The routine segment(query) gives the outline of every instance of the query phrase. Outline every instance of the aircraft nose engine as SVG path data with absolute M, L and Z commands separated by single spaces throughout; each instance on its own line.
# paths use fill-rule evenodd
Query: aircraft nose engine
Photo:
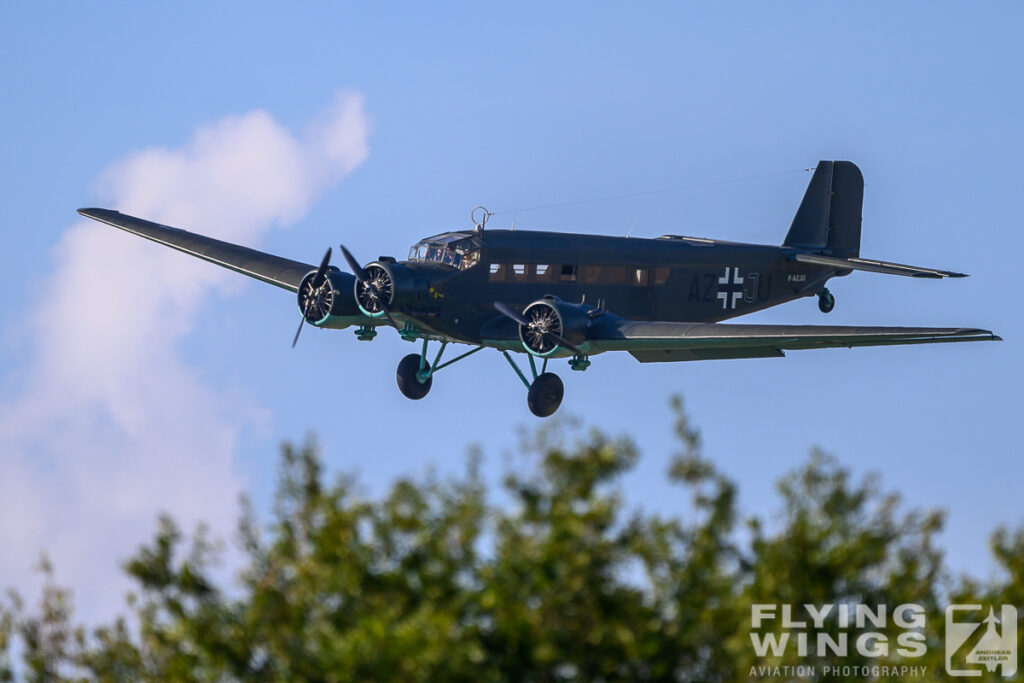
M 556 353 L 563 355 L 575 353 L 579 349 L 567 348 L 557 340 L 563 340 L 576 347 L 585 342 L 590 321 L 586 310 L 581 306 L 564 302 L 556 298 L 544 298 L 532 303 L 524 309 L 522 316 L 524 324 L 519 324 L 519 336 L 526 349 L 531 353 L 538 356 L 550 356 Z

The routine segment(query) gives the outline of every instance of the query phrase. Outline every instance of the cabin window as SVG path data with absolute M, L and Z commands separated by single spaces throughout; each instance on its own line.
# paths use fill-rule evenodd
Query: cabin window
M 582 268 L 582 280 L 584 283 L 591 284 L 600 283 L 603 271 L 603 267 L 598 265 L 584 265 Z
M 527 264 L 512 264 L 490 263 L 488 267 L 490 281 L 541 282 L 577 282 L 577 265 Z M 462 257 L 462 264 L 472 258 L 479 258 L 478 252 L 473 252 Z M 469 267 L 463 264 L 462 268 Z
M 650 286 L 650 270 L 646 268 L 634 268 L 632 271 L 631 284 L 635 286 Z
M 659 267 L 655 269 L 655 285 L 663 285 L 667 282 L 670 272 L 670 268 L 666 267 Z
M 631 281 L 628 278 L 627 268 L 623 266 L 612 266 L 608 268 L 608 281 L 612 284 L 625 284 Z
M 480 261 L 480 251 L 478 250 L 467 252 L 462 258 L 460 268 L 461 269 L 466 269 L 474 267 Z

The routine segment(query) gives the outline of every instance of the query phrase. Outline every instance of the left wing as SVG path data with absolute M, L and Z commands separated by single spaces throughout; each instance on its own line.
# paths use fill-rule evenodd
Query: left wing
M 121 229 L 254 278 L 296 293 L 304 275 L 315 269 L 314 265 L 306 264 L 245 247 L 138 218 L 112 210 L 96 208 L 78 209 L 79 214 Z
M 656 362 L 743 358 L 782 357 L 786 350 L 975 341 L 1001 341 L 1000 337 L 987 330 L 971 328 L 883 327 L 796 325 L 772 325 L 628 321 L 612 316 L 608 316 L 588 331 L 587 349 L 593 353 L 622 350 L 628 351 L 641 362 Z

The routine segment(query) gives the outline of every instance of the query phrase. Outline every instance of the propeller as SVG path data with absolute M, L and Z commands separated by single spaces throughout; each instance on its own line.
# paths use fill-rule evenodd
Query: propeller
M 367 273 L 359 264 L 359 263 L 347 249 L 344 245 L 340 245 L 344 257 L 351 271 L 360 282 L 367 282 Z
M 347 249 L 344 245 L 340 245 L 344 257 L 351 271 L 358 281 L 367 288 L 370 292 L 378 301 L 382 311 L 389 322 L 393 326 L 397 329 L 401 329 L 396 321 L 391 314 L 389 306 L 385 301 L 383 296 L 369 276 L 366 270 L 359 265 L 359 263 Z
M 307 297 L 300 324 L 293 339 L 292 348 L 295 348 L 299 337 L 304 325 L 307 321 L 307 316 L 313 303 L 321 291 L 323 287 L 330 284 L 326 276 L 327 271 L 332 252 L 331 247 L 328 247 L 320 265 L 311 283 L 315 289 L 310 292 L 310 296 Z
M 494 307 L 502 314 L 516 322 L 520 325 L 529 329 L 537 330 L 538 326 L 535 321 L 527 320 L 524 316 L 505 304 L 500 302 L 494 302 Z M 582 350 L 553 331 L 547 330 L 540 332 L 548 339 L 558 345 L 568 349 L 579 355 L 585 355 Z

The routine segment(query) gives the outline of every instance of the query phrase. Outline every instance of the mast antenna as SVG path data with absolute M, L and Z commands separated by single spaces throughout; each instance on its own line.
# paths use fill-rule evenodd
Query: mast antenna
M 482 206 L 475 206 L 471 212 L 471 220 L 474 224 L 477 231 L 482 233 L 490 217 L 494 214 Z

